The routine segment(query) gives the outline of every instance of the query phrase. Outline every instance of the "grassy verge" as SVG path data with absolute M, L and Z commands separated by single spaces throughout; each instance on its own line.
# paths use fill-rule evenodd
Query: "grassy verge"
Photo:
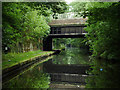
M 36 50 L 38 51 L 33 51 L 22 53 L 17 53 L 19 54 L 15 53 L 2 54 L 2 69 L 8 68 L 17 64 L 25 61 L 35 57 L 47 55 L 54 52 L 50 51 L 46 51 Z

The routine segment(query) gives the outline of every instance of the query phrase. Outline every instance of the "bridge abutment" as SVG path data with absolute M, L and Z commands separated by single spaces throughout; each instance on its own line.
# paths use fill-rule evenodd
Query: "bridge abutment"
M 43 51 L 52 51 L 52 37 L 49 37 L 49 36 L 43 39 Z

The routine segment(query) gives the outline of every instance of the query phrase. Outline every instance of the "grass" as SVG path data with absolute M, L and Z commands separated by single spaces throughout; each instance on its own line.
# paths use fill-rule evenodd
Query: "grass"
M 54 52 L 50 51 L 44 51 L 39 50 L 35 51 L 32 51 L 21 53 L 16 54 L 18 53 L 14 53 L 2 54 L 2 69 L 8 68 L 17 64 L 28 60 L 32 58 L 34 58 L 40 56 L 42 56 L 47 55 Z

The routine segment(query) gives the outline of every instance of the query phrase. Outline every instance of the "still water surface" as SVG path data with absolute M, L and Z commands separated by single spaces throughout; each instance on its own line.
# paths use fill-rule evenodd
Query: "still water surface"
M 86 49 L 72 48 L 67 48 L 66 50 L 57 55 L 53 57 L 52 62 L 55 64 L 89 64 L 89 57 L 88 53 Z
M 49 88 L 49 86 L 51 82 L 50 82 L 51 80 L 50 75 L 46 72 L 46 68 L 43 66 L 46 65 L 47 67 L 47 64 L 64 65 L 76 65 L 87 64 L 91 63 L 89 61 L 89 56 L 87 52 L 85 52 L 87 51 L 83 49 L 83 50 L 78 49 L 80 48 L 67 48 L 66 50 L 61 52 L 60 54 L 53 56 L 53 58 L 41 64 L 36 65 L 34 68 L 31 68 L 22 74 L 19 75 L 15 77 L 9 81 L 7 83 L 3 84 L 3 88 Z

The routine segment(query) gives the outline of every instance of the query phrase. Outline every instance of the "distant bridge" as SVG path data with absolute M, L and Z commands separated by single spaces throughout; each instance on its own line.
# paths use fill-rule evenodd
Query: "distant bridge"
M 46 39 L 44 39 L 43 46 L 43 50 L 46 51 L 51 51 L 52 49 L 52 38 L 83 38 L 87 32 L 83 29 L 86 27 L 85 24 L 87 20 L 87 18 L 81 18 L 77 19 L 60 19 L 52 20 L 49 24 L 51 28 L 51 29 L 50 33 Z

